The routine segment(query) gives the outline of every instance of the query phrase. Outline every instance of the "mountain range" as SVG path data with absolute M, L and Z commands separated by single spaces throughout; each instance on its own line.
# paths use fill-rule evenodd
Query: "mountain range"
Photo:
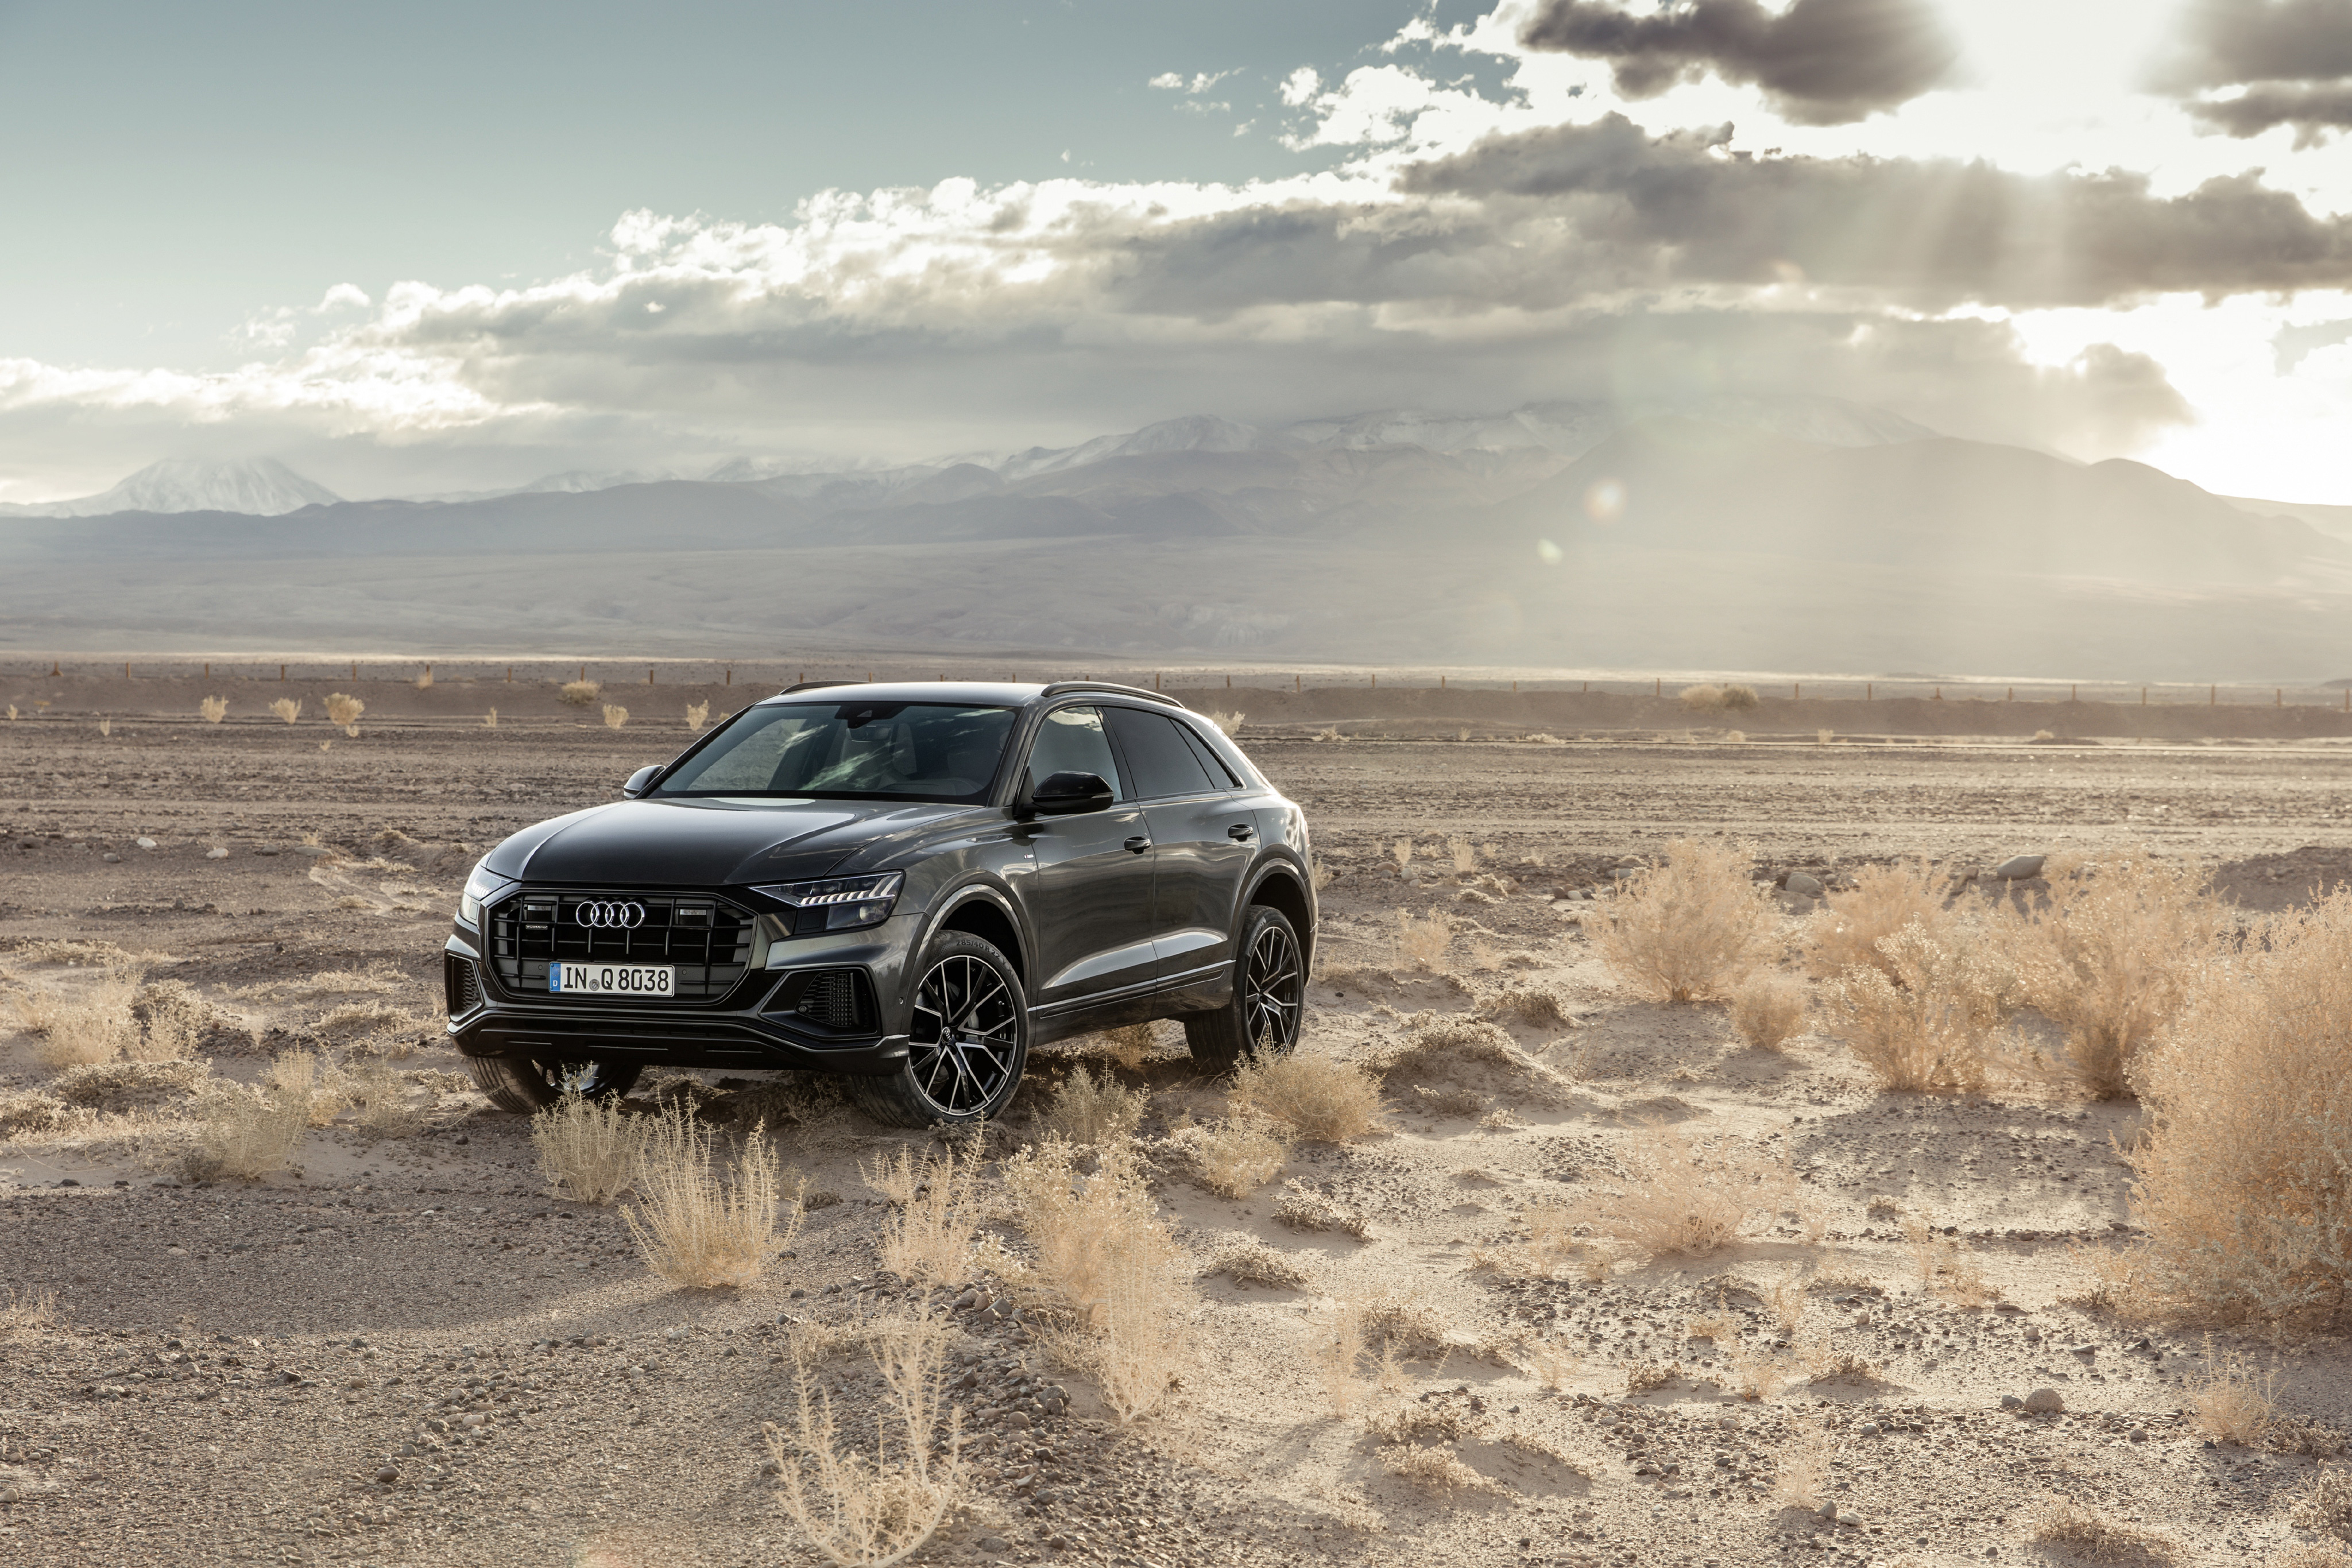
M 1383 664 L 1829 671 L 1920 668 L 2152 679 L 2300 678 L 2340 674 L 2337 627 L 2352 606 L 2352 548 L 2330 511 L 2221 497 L 2136 462 L 2078 464 L 2041 451 L 1953 439 L 1883 411 L 1818 398 L 1748 397 L 1641 407 L 1555 402 L 1479 418 L 1392 410 L 1267 428 L 1198 415 L 1068 447 L 958 455 L 894 467 L 739 462 L 704 479 L 566 474 L 513 492 L 343 502 L 275 464 L 145 471 L 110 492 L 0 525 L 0 648 L 295 648 L 347 643 L 424 651 L 772 650 L 988 653 L 1043 651 Z M 109 591 L 85 591 L 102 561 Z

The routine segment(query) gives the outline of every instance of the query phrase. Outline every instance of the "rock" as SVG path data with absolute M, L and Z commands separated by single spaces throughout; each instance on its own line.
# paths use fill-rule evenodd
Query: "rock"
M 110 863 L 119 863 L 122 858 L 117 852 L 108 852 L 101 856 L 103 862 Z
M 2000 1401 L 2000 1407 L 2005 1411 L 2015 1411 L 2023 1409 L 2023 1400 L 2013 1395 L 2003 1395 Z
M 390 1485 L 396 1483 L 399 1479 L 399 1472 L 394 1466 L 386 1465 L 374 1471 L 373 1479 L 378 1484 Z
M 2032 1390 L 2023 1401 L 2023 1407 L 2028 1414 L 2055 1414 L 2063 1411 L 2064 1407 L 2063 1397 L 2055 1389 L 2046 1387 Z
M 1784 885 L 1786 892 L 1806 897 L 1819 897 L 1823 892 L 1823 883 L 1811 873 L 1793 870 L 1788 875 Z
M 228 858 L 229 851 L 225 847 L 215 846 L 206 852 L 205 858 L 211 860 Z
M 1030 1417 L 1025 1414 L 1017 1411 L 1010 1414 L 1004 1418 L 1004 1424 L 1008 1428 L 1018 1431 L 1025 1431 L 1030 1429 L 1033 1424 Z
M 1857 1429 L 1857 1435 L 1864 1437 L 1874 1437 L 1879 1435 L 1881 1429 L 1877 1422 L 1864 1422 Z
M 2005 880 L 2024 880 L 2039 876 L 2043 869 L 2046 858 L 2043 854 L 2015 856 L 1994 868 L 1994 875 Z
M 137 848 L 151 851 L 158 847 L 158 841 L 152 837 L 141 836 L 134 841 Z
M 974 1542 L 974 1545 L 982 1552 L 992 1553 L 1001 1553 L 1009 1550 L 1008 1542 L 1003 1538 L 992 1535 L 982 1535 Z

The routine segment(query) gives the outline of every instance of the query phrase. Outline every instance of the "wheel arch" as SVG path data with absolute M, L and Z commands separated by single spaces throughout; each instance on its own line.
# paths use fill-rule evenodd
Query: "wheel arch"
M 1312 973 L 1316 936 L 1313 901 L 1295 870 L 1283 862 L 1269 867 L 1252 885 L 1244 902 L 1244 905 L 1265 904 L 1281 912 L 1290 922 L 1302 946 L 1301 960 Z
M 1031 983 L 1027 954 L 1019 920 L 1009 899 L 999 891 L 984 883 L 973 883 L 956 891 L 931 925 L 929 936 L 950 930 L 965 932 L 991 943 L 1005 955 L 1024 987 Z

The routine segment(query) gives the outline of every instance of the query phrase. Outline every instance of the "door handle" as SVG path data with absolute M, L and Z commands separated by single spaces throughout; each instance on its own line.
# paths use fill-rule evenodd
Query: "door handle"
M 1236 823 L 1228 827 L 1227 832 L 1230 839 L 1237 841 L 1246 841 L 1255 835 L 1255 830 L 1253 826 L 1244 823 Z
M 1151 849 L 1151 841 L 1147 837 L 1138 836 L 1126 839 L 1123 847 L 1129 852 L 1140 854 Z

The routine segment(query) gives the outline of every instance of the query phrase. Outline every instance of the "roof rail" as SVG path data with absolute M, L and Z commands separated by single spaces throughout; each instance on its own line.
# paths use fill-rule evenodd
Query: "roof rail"
M 1149 699 L 1186 711 L 1192 711 L 1181 701 L 1162 692 L 1106 681 L 1076 680 L 1052 683 L 1044 687 L 1040 696 L 1052 696 L 1074 691 L 1097 691 Z
M 807 690 L 865 684 L 849 680 L 803 682 L 787 686 L 782 695 L 788 695 Z

